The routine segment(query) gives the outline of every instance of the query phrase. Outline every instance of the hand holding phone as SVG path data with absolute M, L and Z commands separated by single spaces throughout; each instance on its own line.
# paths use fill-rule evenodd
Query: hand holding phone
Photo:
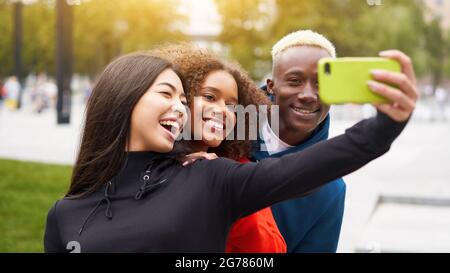
M 408 120 L 415 108 L 415 106 L 420 94 L 416 86 L 416 78 L 411 58 L 399 50 L 387 50 L 379 53 L 379 56 L 386 59 L 373 58 L 362 60 L 355 60 L 344 60 L 345 65 L 341 65 L 339 70 L 347 70 L 333 83 L 329 78 L 325 77 L 324 72 L 332 73 L 332 66 L 326 67 L 326 59 L 322 60 L 319 65 L 318 75 L 319 79 L 319 95 L 324 103 L 333 104 L 339 104 L 352 102 L 359 103 L 371 103 L 376 107 L 378 111 L 383 112 L 397 122 L 402 122 Z M 350 63 L 354 63 L 360 61 L 365 65 L 348 67 Z M 354 69 L 356 67 L 365 70 L 362 74 Z M 400 72 L 398 72 L 398 66 L 394 67 L 392 61 L 396 62 L 400 67 Z M 345 97 L 340 97 L 337 93 L 344 93 Z M 333 87 L 337 87 L 338 92 L 332 91 Z M 379 95 L 380 96 L 371 96 L 369 92 Z M 352 86 L 351 90 L 347 89 L 348 84 Z M 359 92 L 355 86 L 359 86 Z M 353 69 L 354 74 L 350 73 Z

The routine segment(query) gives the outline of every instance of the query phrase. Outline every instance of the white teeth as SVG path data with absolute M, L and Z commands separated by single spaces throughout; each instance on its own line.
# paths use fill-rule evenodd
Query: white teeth
M 311 114 L 317 111 L 318 110 L 311 111 L 313 110 L 308 110 L 295 107 L 292 107 L 294 111 L 304 114 Z
M 169 126 L 171 126 L 177 130 L 178 130 L 180 126 L 179 125 L 177 122 L 173 121 L 162 121 L 158 122 L 162 125 Z
M 210 125 L 212 127 L 216 129 L 224 130 L 223 129 L 223 124 L 212 120 L 209 120 L 205 122 Z

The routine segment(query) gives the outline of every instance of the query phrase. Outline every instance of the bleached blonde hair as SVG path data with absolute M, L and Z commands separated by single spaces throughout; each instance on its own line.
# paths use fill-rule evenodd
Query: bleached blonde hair
M 309 30 L 298 30 L 300 31 L 293 32 L 287 35 L 282 38 L 273 46 L 271 51 L 273 63 L 275 64 L 277 59 L 281 53 L 289 48 L 299 46 L 313 46 L 321 48 L 327 51 L 331 57 L 336 58 L 336 51 L 334 45 L 326 38 L 322 35 L 313 31 Z

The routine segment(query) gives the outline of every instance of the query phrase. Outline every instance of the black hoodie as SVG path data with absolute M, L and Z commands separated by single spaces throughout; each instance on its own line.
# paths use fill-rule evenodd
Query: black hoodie
M 364 120 L 346 130 L 345 134 L 314 145 L 300 152 L 286 155 L 280 158 L 268 158 L 256 163 L 243 164 L 224 158 L 213 160 L 200 160 L 186 167 L 166 155 L 149 152 L 134 152 L 128 153 L 126 165 L 119 175 L 110 182 L 105 181 L 105 186 L 99 191 L 81 199 L 62 198 L 49 210 L 44 240 L 46 252 L 223 252 L 230 227 L 236 220 L 278 202 L 294 198 L 354 171 L 388 151 L 391 144 L 407 123 L 397 123 L 382 113 L 378 113 L 377 117 Z

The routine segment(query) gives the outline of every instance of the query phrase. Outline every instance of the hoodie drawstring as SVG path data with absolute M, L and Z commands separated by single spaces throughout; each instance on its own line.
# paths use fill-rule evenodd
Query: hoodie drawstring
M 141 174 L 141 179 L 143 182 L 143 183 L 137 192 L 135 196 L 135 200 L 140 200 L 143 196 L 144 194 L 153 190 L 157 188 L 165 182 L 167 181 L 167 179 L 163 179 L 160 181 L 156 183 L 149 184 L 150 178 L 151 169 L 151 165 L 149 165 L 144 173 Z
M 150 175 L 152 171 L 151 169 L 155 161 L 156 160 L 152 160 L 152 162 L 147 166 L 146 170 L 141 175 L 141 179 L 140 179 L 143 183 L 139 189 L 136 193 L 134 197 L 135 200 L 141 200 L 145 193 L 149 192 L 157 188 L 167 181 L 167 179 L 163 179 L 158 182 L 154 183 L 150 183 L 151 179 Z M 81 235 L 85 228 L 89 220 L 103 203 L 106 203 L 106 208 L 105 215 L 108 219 L 112 219 L 113 217 L 110 195 L 109 191 L 111 186 L 113 186 L 112 182 L 108 181 L 103 197 L 90 212 L 83 222 L 82 226 L 79 230 L 78 234 Z M 171 161 L 162 162 L 159 167 L 161 167 L 160 170 L 168 168 L 172 163 Z M 164 157 L 157 159 L 163 161 Z M 172 172 L 169 173 L 172 174 Z
M 97 204 L 94 208 L 88 215 L 83 222 L 83 223 L 78 233 L 80 236 L 83 231 L 87 223 L 90 218 L 103 203 L 106 202 L 106 208 L 105 215 L 108 219 L 112 219 L 113 215 L 111 206 L 111 202 L 109 192 L 109 188 L 111 187 L 112 183 L 113 182 L 109 181 L 106 186 L 104 196 Z

